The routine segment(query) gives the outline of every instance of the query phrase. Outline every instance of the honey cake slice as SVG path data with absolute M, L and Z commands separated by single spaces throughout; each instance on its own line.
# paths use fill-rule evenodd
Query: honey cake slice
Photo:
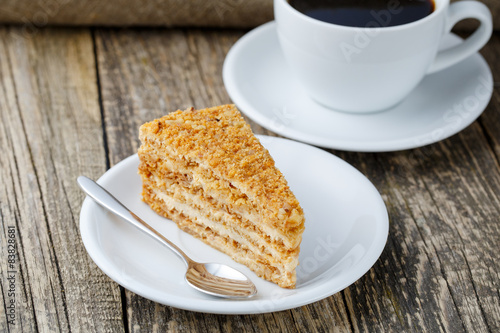
M 140 126 L 141 146 L 138 153 L 140 159 L 139 172 L 143 182 L 142 199 L 159 214 L 174 221 L 179 228 L 230 256 L 236 261 L 247 266 L 259 276 L 286 288 L 295 288 L 298 259 L 304 224 L 303 210 L 269 153 L 261 144 L 234 105 L 225 105 L 199 110 L 193 108 L 183 111 L 179 110 Z

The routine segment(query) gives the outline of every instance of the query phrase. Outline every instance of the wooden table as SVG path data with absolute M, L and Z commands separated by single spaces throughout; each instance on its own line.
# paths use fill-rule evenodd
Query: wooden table
M 138 145 L 137 132 L 140 124 L 177 109 L 212 106 L 231 102 L 220 79 L 223 60 L 230 46 L 246 32 L 221 30 L 115 29 L 87 29 L 57 28 L 28 31 L 21 27 L 0 27 L 0 304 L 0 331 L 162 332 L 166 331 L 233 332 L 442 332 L 500 332 L 500 85 L 496 83 L 492 100 L 480 119 L 455 136 L 435 144 L 418 149 L 387 153 L 361 153 L 329 150 L 358 169 L 374 183 L 385 201 L 390 217 L 390 232 L 387 244 L 380 258 L 369 272 L 345 290 L 313 304 L 282 312 L 254 315 L 215 315 L 191 312 L 157 304 L 122 288 L 101 272 L 86 253 L 79 232 L 79 213 L 84 196 L 74 180 L 82 173 L 96 179 L 117 162 L 136 152 Z M 500 34 L 496 33 L 482 52 L 498 81 L 500 77 Z M 255 133 L 274 134 L 250 122 Z

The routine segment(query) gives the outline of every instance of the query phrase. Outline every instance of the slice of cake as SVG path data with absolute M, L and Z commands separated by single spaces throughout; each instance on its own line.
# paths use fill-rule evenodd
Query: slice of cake
M 172 113 L 141 126 L 140 131 L 141 146 L 138 153 L 140 160 L 139 170 L 143 183 L 143 199 L 156 212 L 174 221 L 180 228 L 250 268 L 259 276 L 287 288 L 294 288 L 296 281 L 295 269 L 298 264 L 299 248 L 304 228 L 304 213 L 281 172 L 276 167 L 274 161 L 267 150 L 261 144 L 233 104 L 199 110 L 191 109 Z

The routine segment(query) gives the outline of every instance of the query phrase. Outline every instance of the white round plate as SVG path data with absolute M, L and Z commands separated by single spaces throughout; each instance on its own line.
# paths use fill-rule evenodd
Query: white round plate
M 297 270 L 298 279 L 297 288 L 293 290 L 285 289 L 259 278 L 246 267 L 236 263 L 227 256 L 178 229 L 173 222 L 154 213 L 141 199 L 141 180 L 137 173 L 138 157 L 134 155 L 116 164 L 97 181 L 138 215 L 179 246 L 195 260 L 203 262 L 219 262 L 231 265 L 248 275 L 258 288 L 258 294 L 253 299 L 233 300 L 212 297 L 201 293 L 188 286 L 184 279 L 185 268 L 183 262 L 167 249 L 153 241 L 132 226 L 102 208 L 89 198 L 85 199 L 81 210 L 80 221 L 81 236 L 88 253 L 100 269 L 120 285 L 144 297 L 169 306 L 200 312 L 226 314 L 249 314 L 270 312 L 294 308 L 323 299 L 347 287 L 366 273 L 379 257 L 385 245 L 388 234 L 388 216 L 383 200 L 375 188 L 361 173 L 345 162 L 331 154 L 314 147 L 286 139 L 259 136 L 262 143 L 270 152 L 302 206 L 306 217 L 306 227 L 301 245 L 300 264 Z
M 401 103 L 392 109 L 372 114 L 358 115 L 334 111 L 316 103 L 306 96 L 290 72 L 279 45 L 275 22 L 270 22 L 251 31 L 235 43 L 225 59 L 223 70 L 224 83 L 230 97 L 240 110 L 260 125 L 281 135 L 318 146 L 350 151 L 371 152 L 393 151 L 414 148 L 437 142 L 457 133 L 472 123 L 485 110 L 493 91 L 493 77 L 487 64 L 480 54 L 476 54 L 458 64 L 447 69 L 425 77 L 418 87 Z M 442 49 L 460 42 L 460 38 L 451 34 L 443 38 Z

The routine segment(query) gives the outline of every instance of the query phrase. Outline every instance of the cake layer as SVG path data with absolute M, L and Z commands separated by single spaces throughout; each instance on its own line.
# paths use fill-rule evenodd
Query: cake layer
M 206 199 L 213 198 L 210 203 L 219 207 L 219 208 L 224 209 L 241 217 L 255 228 L 259 229 L 261 233 L 268 235 L 273 243 L 284 246 L 288 250 L 293 250 L 297 248 L 301 241 L 301 237 L 304 227 L 303 225 L 287 229 L 286 232 L 272 227 L 262 222 L 262 217 L 257 208 L 252 206 L 247 197 L 227 181 L 219 179 L 212 171 L 203 168 L 195 163 L 190 163 L 178 158 L 176 158 L 165 152 L 161 153 L 156 150 L 151 145 L 141 147 L 141 172 L 145 174 L 149 172 L 154 173 L 157 178 L 162 179 L 157 186 L 161 186 L 163 182 L 170 181 L 169 186 L 174 181 L 178 182 L 188 188 L 202 192 Z M 175 174 L 172 174 L 172 170 L 175 170 Z M 166 183 L 163 188 L 167 187 Z
M 267 263 L 281 271 L 285 271 L 290 269 L 294 269 L 297 265 L 298 261 L 296 257 L 297 253 L 289 253 L 285 256 L 278 253 L 271 253 L 270 248 L 263 248 L 257 244 L 261 239 L 257 237 L 250 239 L 244 229 L 235 227 L 229 224 L 222 224 L 217 222 L 212 218 L 211 212 L 205 209 L 199 210 L 196 206 L 180 202 L 172 197 L 164 194 L 164 193 L 152 192 L 157 199 L 162 201 L 165 207 L 169 209 L 174 209 L 186 216 L 194 223 L 203 228 L 209 228 L 212 232 L 220 237 L 238 242 L 239 246 L 253 253 L 263 262 Z
M 280 259 L 254 252 L 244 244 L 239 242 L 239 237 L 231 236 L 226 236 L 220 233 L 221 229 L 216 228 L 212 229 L 208 225 L 214 225 L 212 220 L 201 215 L 194 209 L 188 205 L 179 203 L 174 199 L 165 195 L 158 196 L 146 185 L 143 189 L 143 197 L 157 213 L 176 222 L 180 229 L 203 241 L 209 245 L 229 255 L 234 260 L 247 266 L 259 276 L 265 279 L 273 282 L 284 288 L 294 288 L 296 279 L 294 269 L 298 263 L 296 258 L 285 264 Z
M 147 181 L 144 184 L 159 198 L 168 203 L 174 203 L 190 206 L 183 209 L 193 211 L 189 216 L 195 216 L 194 213 L 197 212 L 196 217 L 205 217 L 206 221 L 203 223 L 213 229 L 217 228 L 221 230 L 221 233 L 230 237 L 233 236 L 239 239 L 239 242 L 250 248 L 255 252 L 261 252 L 266 255 L 280 257 L 285 262 L 295 261 L 299 251 L 299 247 L 292 250 L 287 250 L 281 246 L 271 243 L 269 237 L 257 229 L 252 225 L 231 213 L 223 209 L 218 208 L 205 199 L 200 193 L 191 193 L 185 189 L 178 186 L 172 186 L 167 189 L 157 186 L 156 183 Z

